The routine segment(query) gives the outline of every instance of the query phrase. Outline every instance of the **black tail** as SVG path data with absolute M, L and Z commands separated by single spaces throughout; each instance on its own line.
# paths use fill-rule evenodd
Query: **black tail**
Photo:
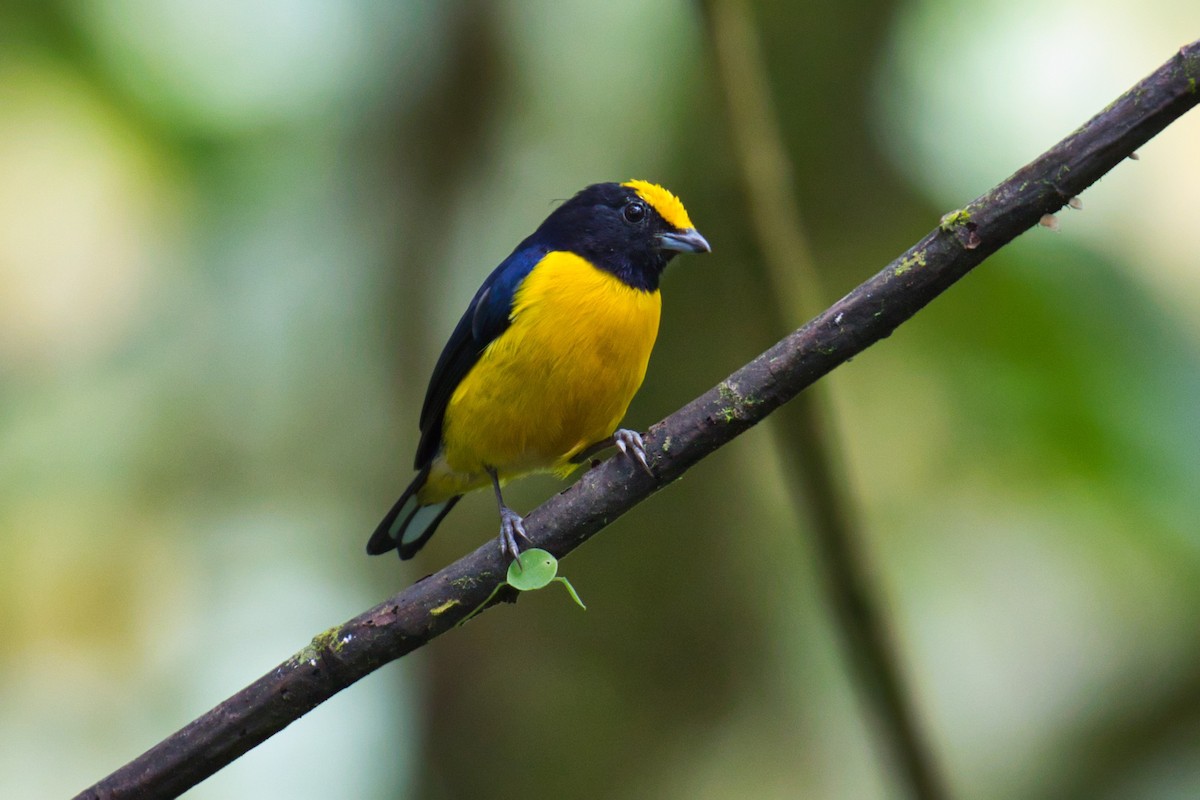
M 455 496 L 445 501 L 429 505 L 420 505 L 416 495 L 428 477 L 430 467 L 426 466 L 415 478 L 380 523 L 369 540 L 366 548 L 368 555 L 379 555 L 398 548 L 400 559 L 408 559 L 417 553 L 434 532 L 441 521 L 462 496 Z

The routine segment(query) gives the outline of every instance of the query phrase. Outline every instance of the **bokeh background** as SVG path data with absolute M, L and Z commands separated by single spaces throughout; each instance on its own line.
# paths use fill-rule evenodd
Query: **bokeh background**
M 4 0 L 0 11 L 0 796 L 66 797 L 113 770 L 339 623 L 495 534 L 491 497 L 468 498 L 414 563 L 364 556 L 365 538 L 409 478 L 419 402 L 441 344 L 477 283 L 553 206 L 590 181 L 648 177 L 680 193 L 715 254 L 678 260 L 666 277 L 664 323 L 649 375 L 627 421 L 642 429 L 709 387 L 785 333 L 763 323 L 764 287 L 702 10 L 688 2 L 381 2 L 355 0 Z M 846 466 L 884 602 L 921 717 L 950 784 L 961 798 L 1188 798 L 1200 792 L 1200 115 L 1179 121 L 1060 215 L 1061 229 L 1028 232 L 888 339 L 830 376 Z M 884 798 L 901 796 L 850 676 L 768 424 L 720 451 L 563 563 L 589 611 L 550 591 L 499 609 L 357 684 L 189 793 L 190 797 Z M 1055 142 L 1200 33 L 1200 7 L 1192 1 L 868 0 L 851 4 L 769 1 L 752 6 L 815 260 L 830 293 L 845 293 L 959 207 Z M 528 510 L 560 486 L 540 477 L 512 487 L 513 506 Z

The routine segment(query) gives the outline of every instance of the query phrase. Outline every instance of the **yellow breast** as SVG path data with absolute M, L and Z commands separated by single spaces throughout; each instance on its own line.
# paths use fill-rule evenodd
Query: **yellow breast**
M 658 329 L 661 309 L 660 293 L 634 289 L 613 275 L 568 252 L 551 252 L 530 272 L 515 295 L 510 327 L 490 345 L 451 396 L 443 424 L 443 451 L 435 461 L 423 502 L 459 493 L 488 483 L 485 467 L 494 467 L 505 479 L 536 470 L 570 471 L 569 459 L 586 447 L 613 434 L 643 380 Z

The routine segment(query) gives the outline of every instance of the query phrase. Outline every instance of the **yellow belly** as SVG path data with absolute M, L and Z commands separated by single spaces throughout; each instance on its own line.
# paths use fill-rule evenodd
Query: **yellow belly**
M 515 295 L 511 326 L 489 346 L 453 393 L 443 421 L 443 448 L 433 463 L 429 479 L 419 495 L 421 503 L 436 502 L 491 483 L 485 468 L 495 468 L 503 480 L 538 470 L 570 471 L 569 458 L 613 433 L 642 382 L 659 325 L 661 304 L 660 293 L 637 290 L 570 253 L 553 251 L 530 272 Z

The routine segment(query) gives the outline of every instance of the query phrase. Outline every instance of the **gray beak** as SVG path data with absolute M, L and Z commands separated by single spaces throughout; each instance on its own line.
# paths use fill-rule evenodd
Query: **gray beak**
M 711 252 L 711 247 L 705 238 L 694 228 L 689 228 L 685 230 L 668 232 L 659 235 L 660 249 L 689 253 Z

